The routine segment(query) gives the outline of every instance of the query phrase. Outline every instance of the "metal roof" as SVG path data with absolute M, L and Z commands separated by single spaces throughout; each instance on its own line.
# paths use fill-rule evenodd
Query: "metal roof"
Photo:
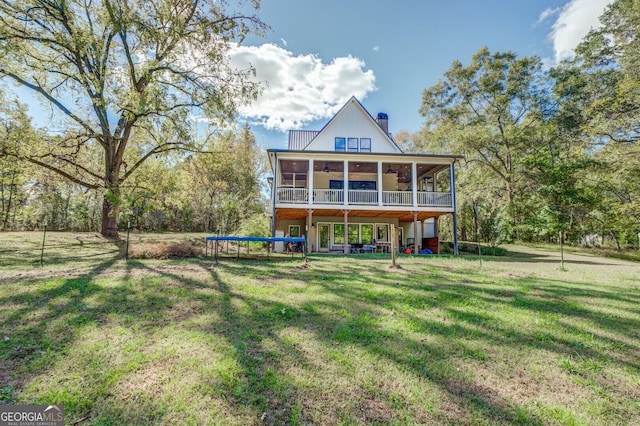
M 321 131 L 305 130 L 290 130 L 289 133 L 288 146 L 288 150 L 296 151 L 299 150 L 304 150 L 309 144 Z

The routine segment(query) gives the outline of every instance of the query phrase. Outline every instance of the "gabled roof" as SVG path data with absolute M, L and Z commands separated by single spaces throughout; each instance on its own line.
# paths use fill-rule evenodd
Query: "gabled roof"
M 355 96 L 352 96 L 328 122 L 323 127 L 320 131 L 315 131 L 293 130 L 289 132 L 289 137 L 288 150 L 306 150 L 313 141 L 315 139 L 329 128 L 334 121 L 352 104 L 361 110 L 370 122 L 371 125 L 378 130 L 389 143 L 396 149 L 398 153 L 403 153 L 402 149 L 398 146 L 391 134 L 384 131 L 373 117 L 360 102 Z

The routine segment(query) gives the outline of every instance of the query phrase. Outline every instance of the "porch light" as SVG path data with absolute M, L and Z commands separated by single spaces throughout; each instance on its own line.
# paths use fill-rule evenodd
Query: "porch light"
M 322 171 L 328 173 L 330 171 L 328 166 L 328 162 L 327 164 L 326 162 L 322 170 Z
M 391 167 L 391 164 L 390 166 L 389 164 L 387 169 L 386 174 L 390 174 L 394 173 L 394 172 Z

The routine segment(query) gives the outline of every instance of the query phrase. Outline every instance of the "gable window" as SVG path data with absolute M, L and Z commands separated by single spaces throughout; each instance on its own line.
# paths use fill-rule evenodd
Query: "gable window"
M 346 145 L 346 141 L 344 137 L 336 137 L 335 140 L 335 151 L 345 151 Z
M 350 137 L 349 136 L 348 141 L 347 150 L 350 152 L 358 152 L 358 138 Z
M 360 138 L 360 152 L 371 152 L 371 139 L 369 138 Z

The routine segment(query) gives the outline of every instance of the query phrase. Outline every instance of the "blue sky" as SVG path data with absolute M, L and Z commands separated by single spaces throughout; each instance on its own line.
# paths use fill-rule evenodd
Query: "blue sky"
M 418 112 L 423 89 L 435 84 L 455 59 L 467 64 L 472 55 L 485 45 L 493 52 L 511 50 L 521 56 L 538 55 L 550 66 L 571 55 L 574 47 L 589 29 L 598 24 L 598 17 L 611 0 L 458 0 L 454 1 L 416 0 L 381 1 L 377 0 L 264 0 L 257 15 L 272 28 L 264 38 L 249 38 L 232 56 L 239 66 L 249 63 L 256 67 L 258 79 L 267 82 L 262 97 L 253 105 L 242 109 L 243 121 L 249 121 L 261 145 L 271 148 L 285 148 L 287 129 L 319 129 L 354 94 L 373 116 L 382 111 L 389 115 L 390 132 L 404 131 L 414 132 L 420 129 L 423 121 Z
M 549 67 L 565 58 L 571 57 L 573 49 L 590 28 L 598 25 L 598 18 L 612 0 L 432 0 L 262 0 L 261 8 L 255 14 L 271 28 L 263 38 L 251 37 L 230 52 L 231 64 L 241 67 L 253 66 L 264 89 L 259 100 L 240 109 L 240 124 L 249 123 L 260 145 L 266 148 L 286 148 L 287 129 L 320 129 L 351 96 L 356 96 L 373 116 L 382 111 L 389 115 L 389 128 L 392 133 L 419 131 L 423 121 L 418 112 L 423 90 L 435 84 L 455 59 L 467 64 L 472 55 L 486 45 L 492 52 L 511 50 L 521 56 L 539 55 Z M 58 119 L 50 108 L 43 108 L 22 89 L 17 91 L 23 101 L 29 103 L 36 125 L 52 128 L 64 128 L 59 121 L 51 127 L 46 121 Z M 228 0 L 232 7 L 238 3 Z

